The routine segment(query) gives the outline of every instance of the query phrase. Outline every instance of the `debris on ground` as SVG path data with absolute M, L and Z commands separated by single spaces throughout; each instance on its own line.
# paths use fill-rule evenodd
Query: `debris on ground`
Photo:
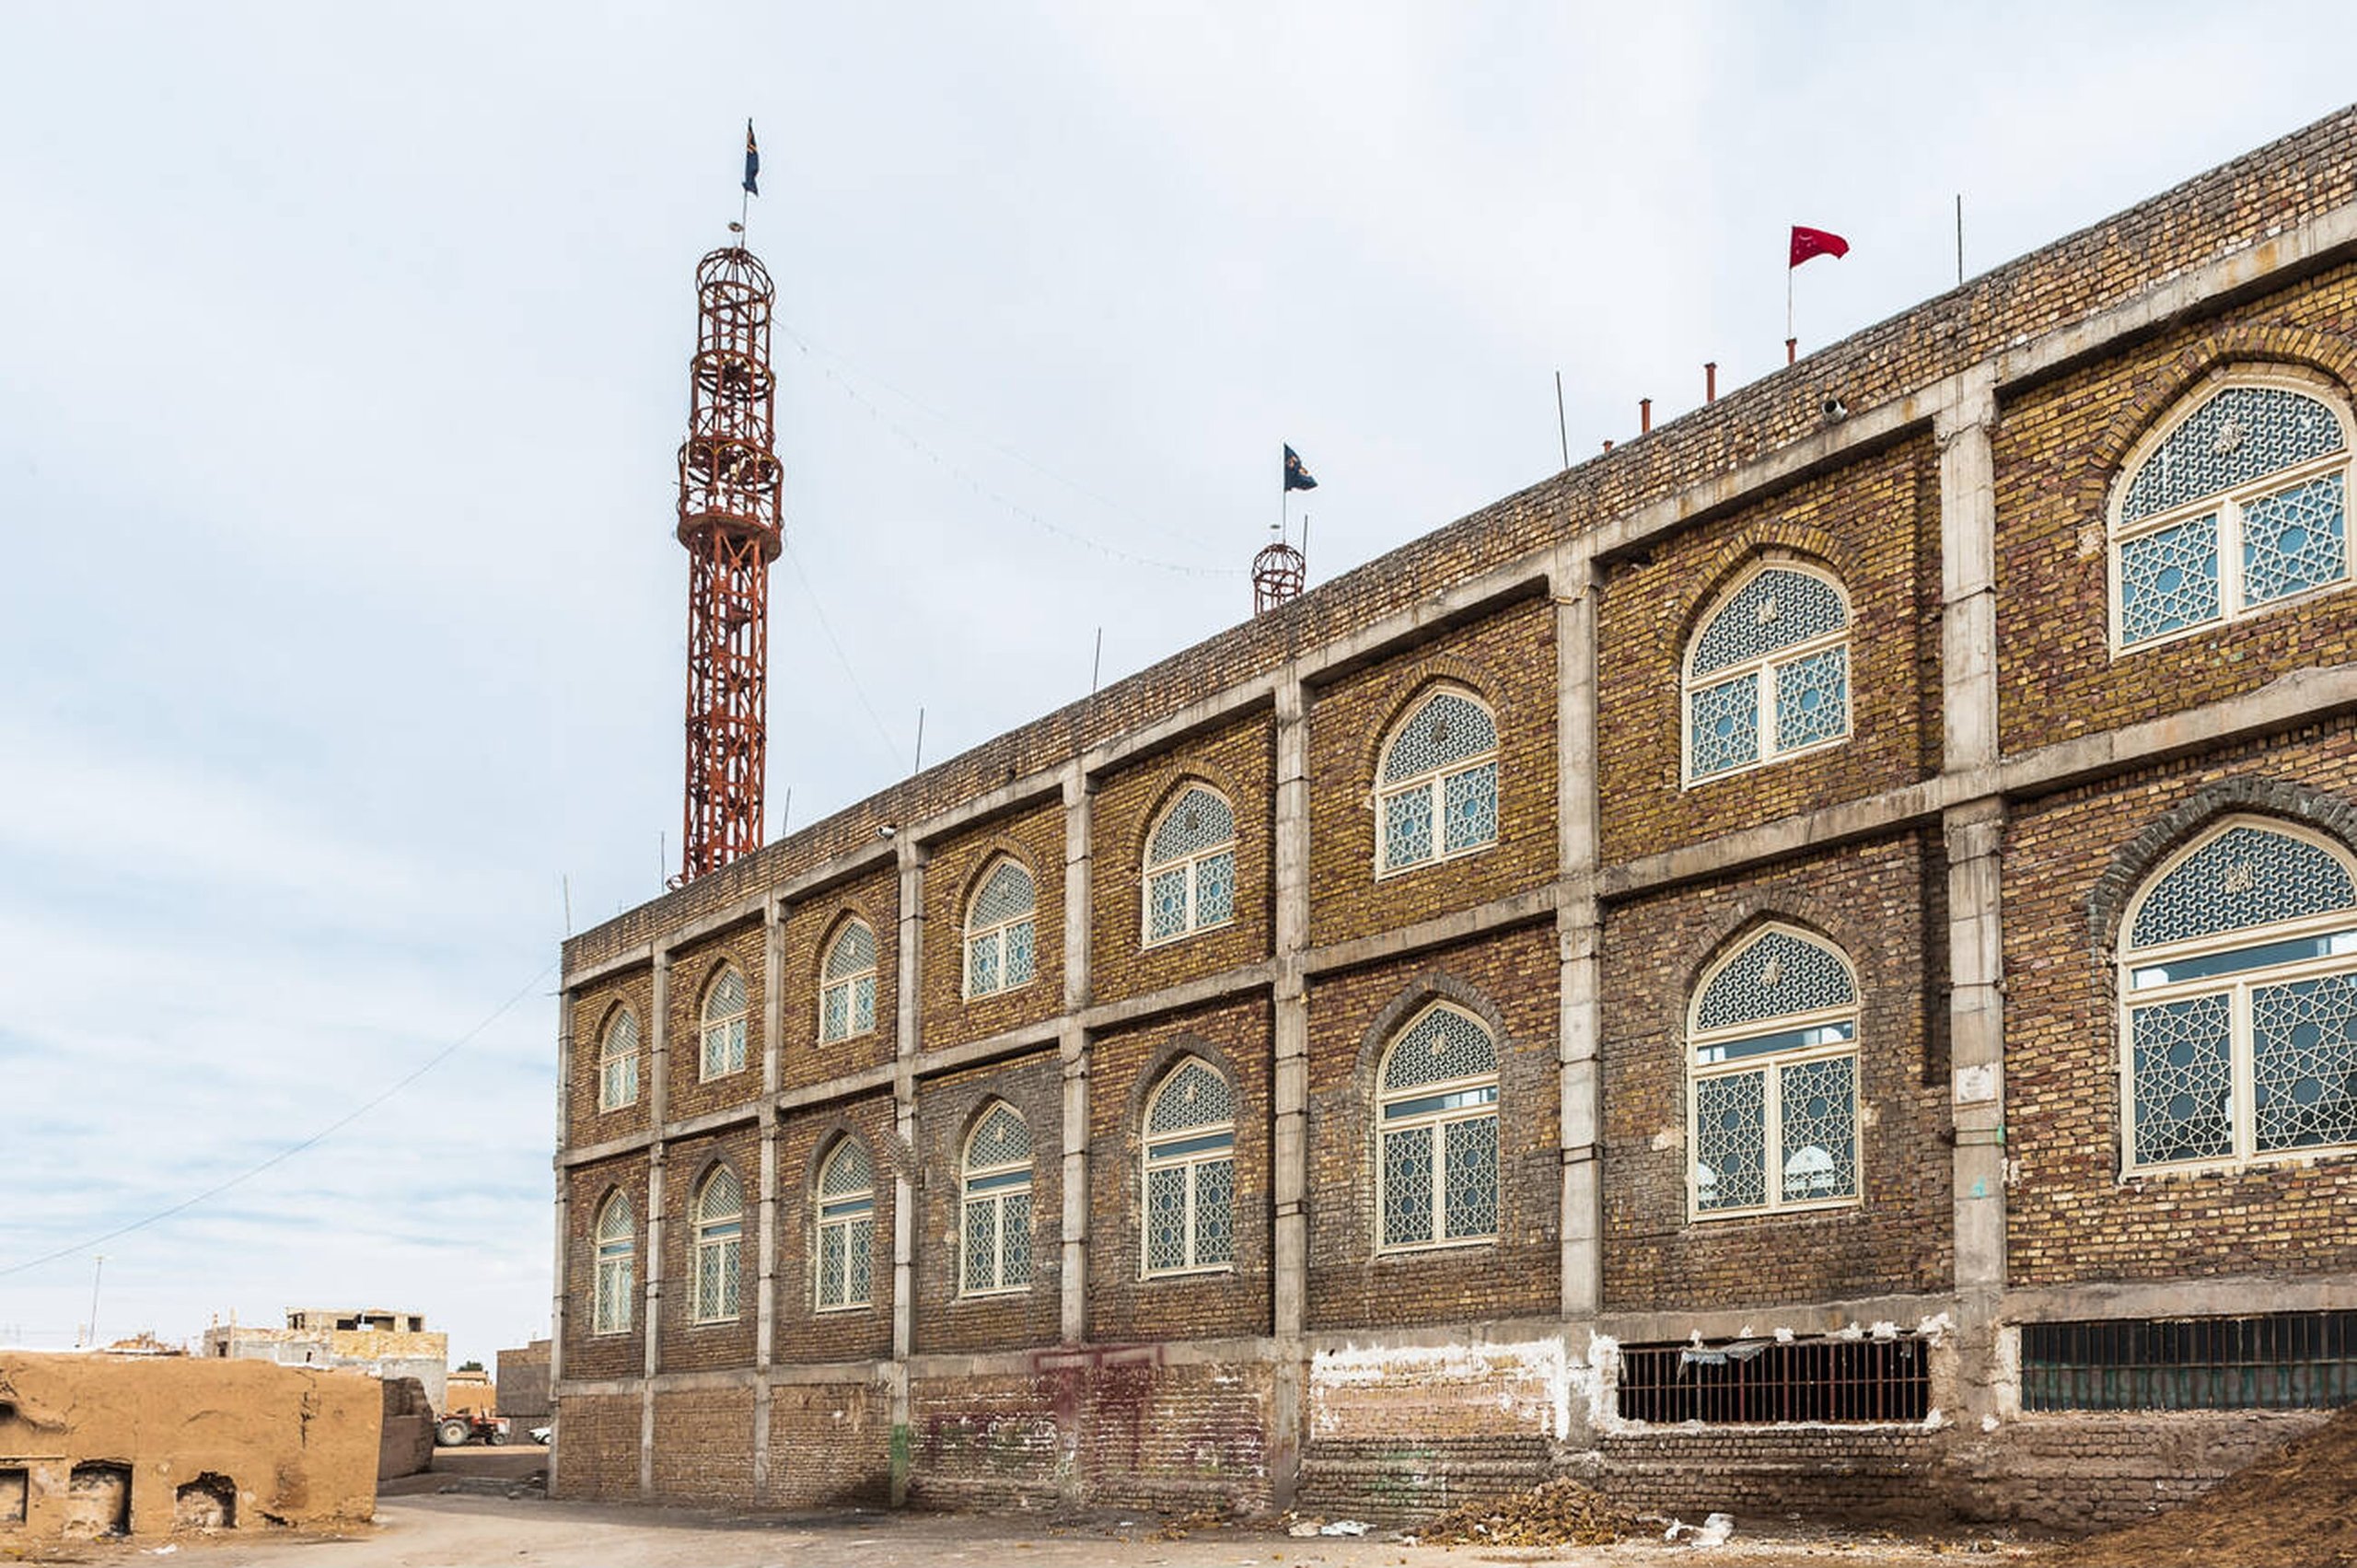
M 1674 1518 L 1670 1519 L 1662 1539 L 1672 1543 L 1681 1542 L 1696 1548 L 1713 1548 L 1724 1545 L 1734 1533 L 1736 1522 L 1732 1515 L 1713 1511 L 1707 1515 L 1702 1526 L 1692 1526 Z
M 1195 1531 L 1220 1527 L 1228 1521 L 1225 1509 L 1211 1507 L 1199 1510 L 1165 1521 L 1155 1533 L 1155 1539 L 1173 1541 L 1186 1539 Z
M 2255 1461 L 2203 1495 L 2168 1511 L 2073 1545 L 2054 1561 L 2061 1568 L 2357 1568 L 2357 1511 L 2349 1506 L 2352 1475 L 2357 1477 L 2357 1405 L 2341 1409 L 2328 1423 Z
M 1361 1537 L 1369 1533 L 1370 1527 L 1362 1521 L 1344 1519 L 1329 1522 L 1320 1526 L 1317 1533 L 1324 1537 Z
M 1507 1498 L 1465 1504 L 1440 1516 L 1416 1535 L 1423 1545 L 1497 1545 L 1518 1546 L 1601 1545 L 1616 1542 L 1630 1533 L 1635 1521 L 1581 1482 L 1564 1476 Z

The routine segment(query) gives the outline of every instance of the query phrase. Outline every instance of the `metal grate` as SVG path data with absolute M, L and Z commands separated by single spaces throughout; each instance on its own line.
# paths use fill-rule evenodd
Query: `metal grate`
M 1453 766 L 1498 749 L 1499 743 L 1494 720 L 1476 701 L 1457 692 L 1445 691 L 1434 694 L 1398 732 L 1384 761 L 1381 782 L 1387 785 Z
M 2357 906 L 2357 883 L 2335 855 L 2305 839 L 2247 825 L 2235 825 L 2223 831 L 2179 862 L 2141 901 L 2128 945 L 2132 948 L 2215 935 Z
M 2341 1310 L 2243 1317 L 2067 1321 L 2026 1324 L 2022 1329 L 2022 1404 L 2028 1411 L 2156 1411 L 2202 1409 L 2321 1409 L 2357 1401 L 2357 1311 Z
M 2122 504 L 2121 522 L 2131 523 L 2251 482 L 2307 460 L 2342 449 L 2345 444 L 2339 419 L 2323 402 L 2291 389 L 2272 387 L 2241 387 L 2223 389 L 2188 416 L 2131 478 Z
M 1034 884 L 1028 873 L 1012 861 L 1003 860 L 989 877 L 975 900 L 968 922 L 969 931 L 979 931 L 1032 913 L 1035 908 Z
M 1695 643 L 1692 673 L 1697 679 L 1738 663 L 1764 657 L 1782 649 L 1839 630 L 1848 625 L 1848 611 L 1838 588 L 1808 573 L 1770 568 L 1751 579 L 1718 610 Z
M 877 968 L 876 938 L 872 930 L 864 921 L 853 920 L 845 926 L 831 947 L 825 968 L 824 978 L 829 981 L 843 980 Z
M 1762 934 L 1713 979 L 1697 1005 L 1695 1021 L 1698 1030 L 1718 1030 L 1781 1016 L 1805 1014 L 1855 1004 L 1855 989 L 1847 962 L 1826 946 L 1785 930 L 1772 929 Z
M 1929 1348 L 1917 1337 L 1903 1335 L 1888 1339 L 1736 1342 L 1718 1347 L 1675 1344 L 1623 1347 L 1616 1408 L 1622 1419 L 1661 1423 L 1699 1422 L 1714 1424 L 1764 1424 L 1781 1423 L 1909 1423 L 1923 1421 L 1929 1410 Z
M 1387 1095 L 1426 1085 L 1498 1073 L 1497 1046 L 1487 1029 L 1471 1016 L 1443 1005 L 1430 1009 L 1396 1042 L 1385 1063 L 1381 1088 Z

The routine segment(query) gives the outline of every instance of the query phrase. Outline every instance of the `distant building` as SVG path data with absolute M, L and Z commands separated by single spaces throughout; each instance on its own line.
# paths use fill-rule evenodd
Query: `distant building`
M 208 1357 L 273 1362 L 280 1365 L 357 1368 L 382 1378 L 407 1376 L 418 1379 L 436 1411 L 443 1410 L 448 1379 L 447 1333 L 426 1331 L 424 1314 L 377 1309 L 352 1310 L 302 1308 L 287 1310 L 285 1329 L 267 1329 L 233 1323 L 211 1327 L 204 1335 L 203 1353 Z
M 498 1352 L 496 1371 L 497 1411 L 503 1416 L 532 1423 L 547 1423 L 552 1413 L 550 1381 L 551 1342 L 546 1339 L 528 1342 L 525 1347 Z

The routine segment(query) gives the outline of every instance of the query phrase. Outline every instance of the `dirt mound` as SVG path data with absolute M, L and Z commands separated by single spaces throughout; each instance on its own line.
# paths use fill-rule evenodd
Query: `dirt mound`
M 2326 1425 L 2258 1459 L 2198 1499 L 2152 1518 L 2076 1544 L 2053 1560 L 2060 1568 L 2357 1568 L 2357 1405 L 2342 1409 Z
M 1441 1516 L 1415 1534 L 1422 1544 L 1444 1546 L 1471 1544 L 1520 1546 L 1602 1545 L 1618 1541 L 1633 1529 L 1633 1519 L 1574 1480 L 1560 1477 L 1507 1499 L 1465 1504 Z

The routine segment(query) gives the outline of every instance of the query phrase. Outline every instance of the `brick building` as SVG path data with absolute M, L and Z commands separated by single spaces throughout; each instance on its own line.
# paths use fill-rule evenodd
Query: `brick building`
M 555 1365 L 562 1494 L 716 1498 L 781 1506 L 898 1497 L 1305 1507 L 1407 1518 L 1473 1492 L 1570 1471 L 1663 1506 L 1922 1505 L 2084 1521 L 2193 1490 L 2353 1392 L 2357 1257 L 2357 617 L 2346 508 L 2357 362 L 2357 110 L 2350 110 L 1930 301 L 569 941 L 563 956 Z

